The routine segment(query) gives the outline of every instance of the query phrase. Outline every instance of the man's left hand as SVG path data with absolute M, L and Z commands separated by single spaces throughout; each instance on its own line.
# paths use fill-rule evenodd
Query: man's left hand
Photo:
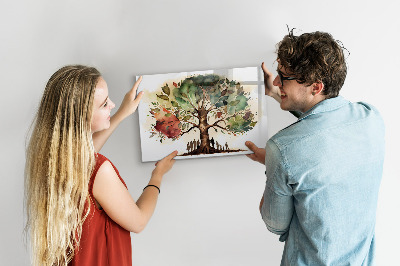
M 253 154 L 247 154 L 246 156 L 253 160 L 258 162 L 262 164 L 265 164 L 265 149 L 260 148 L 256 146 L 253 142 L 249 141 L 246 141 L 245 144 L 250 150 L 254 152 Z

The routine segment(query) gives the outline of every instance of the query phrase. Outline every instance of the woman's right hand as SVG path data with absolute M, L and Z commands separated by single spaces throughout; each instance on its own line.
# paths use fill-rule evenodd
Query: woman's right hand
M 261 66 L 264 74 L 265 96 L 266 95 L 267 95 L 275 99 L 280 103 L 281 101 L 280 94 L 280 90 L 278 86 L 275 86 L 273 85 L 274 77 L 270 71 L 268 70 L 263 62 Z
M 142 91 L 136 95 L 136 92 L 142 80 L 142 76 L 140 76 L 133 86 L 132 89 L 127 92 L 116 114 L 118 114 L 122 117 L 122 121 L 124 119 L 135 112 L 144 93 L 143 91 Z
M 175 162 L 175 160 L 173 159 L 178 153 L 178 151 L 175 151 L 173 152 L 161 160 L 156 163 L 156 167 L 153 171 L 153 176 L 157 175 L 157 176 L 161 177 L 170 170 Z

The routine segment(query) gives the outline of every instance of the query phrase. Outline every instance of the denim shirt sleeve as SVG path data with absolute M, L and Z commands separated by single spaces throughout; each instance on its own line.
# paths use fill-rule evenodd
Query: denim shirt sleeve
M 287 166 L 281 152 L 275 143 L 271 140 L 268 140 L 266 147 L 266 171 L 267 179 L 264 194 L 264 201 L 261 207 L 261 216 L 269 231 L 276 234 L 281 235 L 280 241 L 285 241 L 288 235 L 287 235 L 294 210 L 292 189 L 288 183 L 288 175 Z

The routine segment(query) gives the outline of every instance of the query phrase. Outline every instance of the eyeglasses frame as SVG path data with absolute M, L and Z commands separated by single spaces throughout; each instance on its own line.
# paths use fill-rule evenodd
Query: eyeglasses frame
M 298 78 L 294 77 L 289 77 L 291 76 L 287 77 L 283 76 L 283 73 L 279 70 L 277 70 L 278 76 L 279 76 L 282 87 L 283 87 L 283 81 L 286 80 L 295 80 Z

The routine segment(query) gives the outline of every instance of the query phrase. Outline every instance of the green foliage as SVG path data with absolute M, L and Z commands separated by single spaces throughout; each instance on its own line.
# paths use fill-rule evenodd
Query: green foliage
M 244 91 L 240 83 L 218 75 L 212 74 L 190 76 L 176 83 L 171 84 L 171 87 L 167 84 L 161 87 L 161 94 L 157 94 L 158 103 L 151 103 L 154 105 L 151 111 L 153 115 L 160 112 L 160 109 L 164 108 L 170 111 L 180 120 L 179 127 L 182 130 L 186 130 L 192 127 L 194 123 L 199 123 L 199 110 L 201 106 L 206 109 L 211 111 L 210 113 L 214 120 L 206 122 L 210 125 L 213 121 L 220 120 L 218 129 L 221 133 L 242 134 L 252 129 L 256 124 L 255 115 L 251 113 L 248 102 L 250 94 Z M 172 114 L 166 114 L 166 118 Z M 216 132 L 217 128 L 213 127 Z
M 184 121 L 188 121 L 192 116 L 191 115 L 187 115 L 185 116 L 184 116 L 182 120 Z
M 169 100 L 168 96 L 162 95 L 157 95 L 157 97 L 166 101 L 170 101 Z
M 166 85 L 162 87 L 162 91 L 167 95 L 169 96 L 170 94 L 170 87 L 169 89 L 168 84 L 166 84 Z
M 240 115 L 236 115 L 228 119 L 227 124 L 227 129 L 228 127 L 230 131 L 237 133 L 243 133 L 248 131 L 252 129 L 253 128 L 251 125 L 252 121 L 250 120 L 246 120 Z

